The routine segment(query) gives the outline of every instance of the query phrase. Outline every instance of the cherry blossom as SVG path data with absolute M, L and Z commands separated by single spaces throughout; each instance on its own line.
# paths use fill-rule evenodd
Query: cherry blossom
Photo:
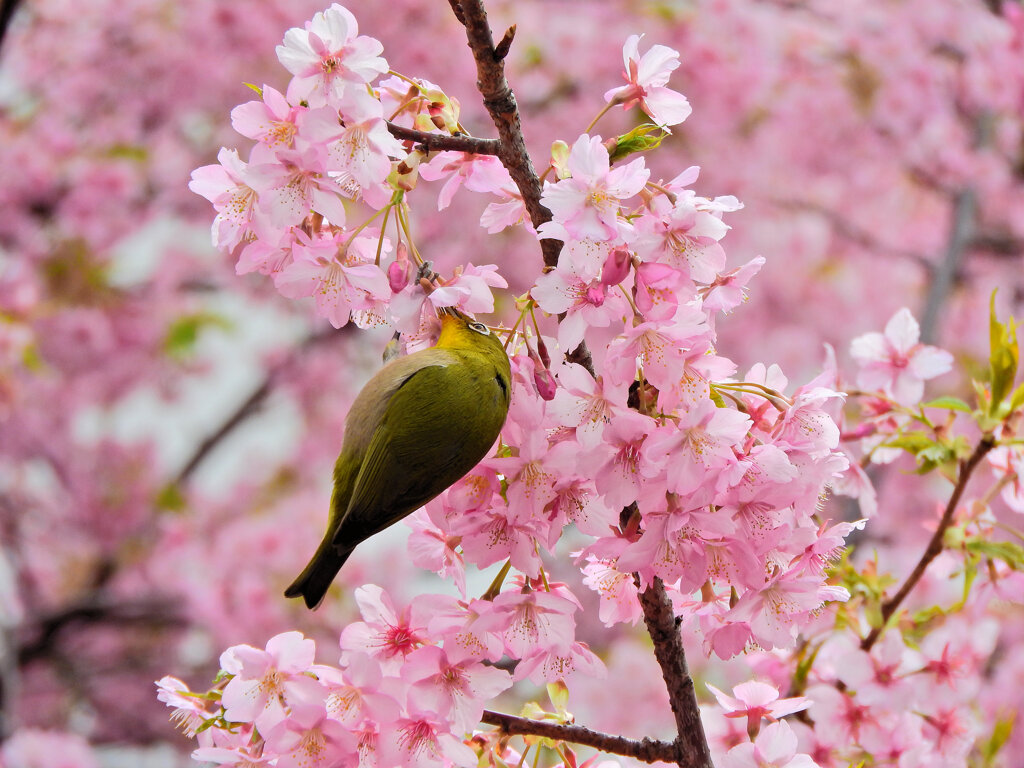
M 810 702 L 804 697 L 779 698 L 779 691 L 769 684 L 757 681 L 749 681 L 733 687 L 733 696 L 728 695 L 711 685 L 706 685 L 726 712 L 726 717 L 735 718 L 746 718 L 748 734 L 757 732 L 761 719 L 768 719 L 773 722 L 786 715 L 806 709 Z
M 568 160 L 569 178 L 545 185 L 542 201 L 551 211 L 557 224 L 561 224 L 573 239 L 609 240 L 618 237 L 623 227 L 618 217 L 619 203 L 639 193 L 648 179 L 649 173 L 641 157 L 614 169 L 610 168 L 608 151 L 603 144 L 600 136 L 583 135 L 573 144 Z M 539 234 L 546 236 L 549 229 L 542 227 Z
M 662 45 L 653 45 L 642 57 L 639 53 L 639 42 L 643 35 L 630 35 L 623 46 L 624 76 L 628 84 L 608 91 L 605 95 L 605 100 L 611 103 L 622 103 L 626 109 L 638 103 L 642 110 L 658 123 L 665 126 L 675 125 L 684 121 L 693 111 L 684 95 L 665 87 L 671 73 L 679 67 L 679 52 Z
M 763 729 L 754 742 L 739 745 L 730 750 L 723 759 L 724 768 L 813 768 L 817 765 L 808 754 L 797 753 L 797 737 L 786 721 L 781 721 L 770 725 Z
M 343 96 L 346 90 L 371 81 L 388 70 L 386 61 L 378 55 L 384 50 L 380 42 L 370 37 L 358 35 L 358 22 L 349 10 L 336 3 L 326 10 L 316 13 L 304 29 L 292 28 L 285 35 L 283 45 L 277 46 L 277 55 L 283 66 L 294 75 L 289 90 L 289 98 L 294 101 L 307 100 L 312 107 L 321 106 Z
M 857 379 L 859 386 L 869 389 L 880 389 L 905 406 L 916 404 L 923 395 L 925 381 L 949 371 L 952 364 L 952 356 L 947 352 L 930 345 L 920 344 L 920 327 L 907 308 L 902 308 L 886 324 L 884 333 L 868 333 L 854 339 L 851 343 L 851 353 L 860 366 Z

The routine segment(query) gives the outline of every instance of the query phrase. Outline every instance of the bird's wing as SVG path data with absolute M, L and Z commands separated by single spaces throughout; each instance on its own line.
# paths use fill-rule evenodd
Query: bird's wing
M 464 466 L 465 445 L 462 436 L 467 433 L 472 415 L 472 399 L 453 391 L 446 364 L 426 366 L 412 374 L 392 396 L 379 425 L 372 436 L 356 480 L 346 513 L 334 538 L 336 546 L 355 544 L 396 522 L 427 502 L 464 474 L 472 465 Z

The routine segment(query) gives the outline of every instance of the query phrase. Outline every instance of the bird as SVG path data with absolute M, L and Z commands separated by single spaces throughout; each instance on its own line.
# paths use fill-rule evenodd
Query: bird
M 441 330 L 435 346 L 392 360 L 373 376 L 356 397 L 346 417 L 341 450 L 334 468 L 329 519 L 326 534 L 308 565 L 283 594 L 287 597 L 302 597 L 308 609 L 318 608 L 335 577 L 358 544 L 402 519 L 443 492 L 469 472 L 492 448 L 505 422 L 511 399 L 511 368 L 504 345 L 488 327 L 451 307 L 440 312 Z

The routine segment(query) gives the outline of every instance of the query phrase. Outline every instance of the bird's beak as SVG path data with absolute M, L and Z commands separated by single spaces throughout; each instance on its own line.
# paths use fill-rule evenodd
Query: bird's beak
M 447 315 L 451 317 L 468 321 L 469 319 L 466 315 L 453 307 L 443 307 L 438 310 L 439 314 L 442 318 Z

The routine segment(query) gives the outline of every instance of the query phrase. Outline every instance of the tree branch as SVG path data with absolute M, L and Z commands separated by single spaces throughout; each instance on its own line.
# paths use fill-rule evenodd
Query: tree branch
M 396 138 L 400 140 L 410 140 L 425 147 L 427 151 L 459 151 L 482 155 L 498 155 L 500 146 L 499 140 L 460 135 L 430 133 L 408 128 L 386 121 L 389 132 Z
M 552 219 L 551 212 L 540 201 L 542 186 L 525 146 L 516 99 L 504 75 L 503 55 L 496 50 L 482 0 L 449 0 L 466 29 L 468 43 L 476 62 L 478 79 L 477 84 L 487 110 L 498 131 L 500 144 L 498 155 L 519 189 L 534 228 Z M 542 239 L 541 245 L 545 266 L 556 267 L 562 244 L 558 240 Z M 503 40 L 503 47 L 507 53 L 514 30 L 510 30 Z
M 594 731 L 585 727 L 574 725 L 565 725 L 534 720 L 485 710 L 481 719 L 483 723 L 496 726 L 503 732 L 509 735 L 530 735 L 589 746 L 604 752 L 633 758 L 648 763 L 675 761 L 675 744 L 670 742 L 657 741 L 646 738 L 638 741 Z
M 17 655 L 19 666 L 24 666 L 33 661 L 47 656 L 57 644 L 58 637 L 70 626 L 82 624 L 94 624 L 130 625 L 141 624 L 159 627 L 186 626 L 186 620 L 175 611 L 176 604 L 168 600 L 143 600 L 131 602 L 96 597 L 67 607 L 59 611 L 39 618 L 26 631 L 32 638 L 19 644 Z
M 784 199 L 777 199 L 772 201 L 775 205 L 791 210 L 803 211 L 816 214 L 827 221 L 835 234 L 870 251 L 883 255 L 889 255 L 915 262 L 929 273 L 934 272 L 935 266 L 920 253 L 890 246 L 880 241 L 870 233 L 847 220 L 838 213 L 824 206 L 812 202 Z
M 172 481 L 170 485 L 179 487 L 186 483 L 202 463 L 218 445 L 246 420 L 257 413 L 273 389 L 279 376 L 293 368 L 297 359 L 304 351 L 321 342 L 338 336 L 338 331 L 331 329 L 330 331 L 314 333 L 308 337 L 290 354 L 268 372 L 264 379 L 221 425 L 201 442 L 188 460 Z
M 677 737 L 673 744 L 674 754 L 671 760 L 682 768 L 713 768 L 709 748 L 700 717 L 693 681 L 689 673 L 681 636 L 670 601 L 660 578 L 655 577 L 652 584 L 639 594 L 645 622 L 654 646 L 655 656 L 662 670 L 677 728 Z
M 984 458 L 995 446 L 994 438 L 986 434 L 979 442 L 971 456 L 966 460 L 961 462 L 957 482 L 938 525 L 922 556 L 911 573 L 895 595 L 883 603 L 881 610 L 882 620 L 861 642 L 861 649 L 867 651 L 876 643 L 889 620 L 921 579 L 928 566 L 943 550 L 945 532 L 950 527 L 957 507 L 973 472 Z
M 1 48 L 13 19 L 15 13 L 22 0 L 2 0 L 0 3 L 0 46 Z
M 977 202 L 975 192 L 970 188 L 964 188 L 955 193 L 953 202 L 950 232 L 945 252 L 941 261 L 933 271 L 920 324 L 920 338 L 923 343 L 934 343 L 937 333 L 940 312 L 953 286 L 961 261 L 974 240 L 977 216 Z

